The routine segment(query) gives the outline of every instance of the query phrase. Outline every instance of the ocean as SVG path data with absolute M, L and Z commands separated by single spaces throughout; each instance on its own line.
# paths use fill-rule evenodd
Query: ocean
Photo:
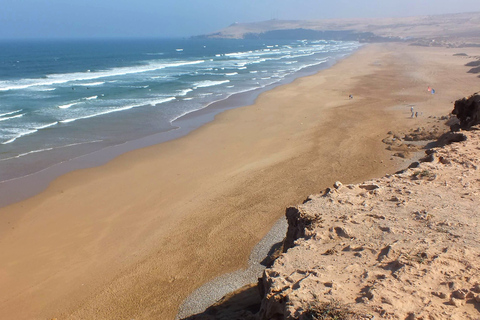
M 150 39 L 146 40 L 95 40 L 7 41 L 0 42 L 0 182 L 27 176 L 61 163 L 145 137 L 167 133 L 182 128 L 181 118 L 215 104 L 227 103 L 238 94 L 256 93 L 300 76 L 306 70 L 315 70 L 328 65 L 359 48 L 359 42 L 318 41 L 187 39 Z

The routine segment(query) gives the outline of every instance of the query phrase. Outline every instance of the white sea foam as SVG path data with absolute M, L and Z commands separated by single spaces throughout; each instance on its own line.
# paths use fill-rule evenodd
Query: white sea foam
M 23 109 L 19 109 L 19 110 L 9 112 L 1 114 L 0 113 L 0 117 L 3 117 L 4 116 L 13 114 L 18 113 L 22 111 L 23 111 Z
M 79 102 L 74 102 L 72 103 L 71 103 L 63 105 L 58 106 L 58 108 L 62 109 L 66 109 L 71 107 L 72 106 L 77 104 Z
M 17 134 L 12 138 L 11 138 L 8 140 L 1 143 L 2 144 L 9 144 L 13 142 L 21 137 L 35 133 L 39 131 L 40 130 L 56 125 L 58 122 L 55 122 L 36 127 L 32 129 L 31 128 L 27 130 L 23 129 L 17 129 L 12 133 Z M 5 160 L 7 159 L 3 159 L 1 160 Z
M 226 73 L 225 76 L 231 76 L 238 75 L 238 72 L 234 72 L 230 73 Z
M 59 123 L 56 121 L 42 126 L 41 126 L 34 128 L 37 130 L 39 130 L 54 126 L 55 125 Z
M 149 101 L 149 105 L 153 106 L 164 103 L 172 101 L 177 99 L 174 97 L 169 97 L 167 98 L 163 98 L 154 100 L 150 102 Z M 143 106 L 141 104 L 136 106 L 135 107 Z
M 230 80 L 216 81 L 208 80 L 204 80 L 206 81 L 201 81 L 194 84 L 194 88 L 201 88 L 215 86 L 226 83 L 230 82 Z
M 141 73 L 174 67 L 204 63 L 204 60 L 197 60 L 195 61 L 181 61 L 167 62 L 163 61 L 149 62 L 141 66 L 121 67 L 108 70 L 92 72 L 82 72 L 62 74 L 54 74 L 48 75 L 44 78 L 0 81 L 0 91 L 17 90 L 37 86 L 48 86 L 56 84 L 62 84 L 77 81 L 91 80 L 96 79 L 124 75 Z
M 57 89 L 55 88 L 44 88 L 38 87 L 40 88 L 34 88 L 35 91 L 45 92 L 54 91 Z
M 149 100 L 148 102 L 142 102 L 124 106 L 123 107 L 115 108 L 111 108 L 108 110 L 102 112 L 91 114 L 86 115 L 75 118 L 72 118 L 59 121 L 61 123 L 70 123 L 79 120 L 91 118 L 112 113 L 116 112 L 125 111 L 131 109 L 149 105 L 152 106 L 156 106 L 156 105 L 175 100 L 177 99 L 174 97 L 168 97 L 166 98 L 157 99 L 153 100 Z
M 77 86 L 87 86 L 85 87 L 93 86 L 97 86 L 105 84 L 105 82 L 103 81 L 99 81 L 97 82 L 84 83 L 74 84 Z
M 185 101 L 193 100 L 193 97 L 188 97 L 190 98 L 183 98 L 184 102 Z
M 80 145 L 94 143 L 98 142 L 102 142 L 102 140 L 92 140 L 94 141 L 81 142 L 77 143 L 73 143 L 57 147 L 51 147 L 42 149 L 34 150 L 16 155 L 16 156 L 5 158 L 0 159 L 0 161 L 5 161 L 19 158 L 33 154 L 58 149 L 66 148 L 68 147 Z
M 8 117 L 0 117 L 0 121 L 4 121 L 13 119 L 22 117 L 26 114 L 24 113 L 25 114 L 21 114 Z
M 0 143 L 4 145 L 6 144 L 9 144 L 13 142 L 19 138 L 27 135 L 32 134 L 38 131 L 38 130 L 34 129 L 36 130 L 31 130 L 25 131 L 20 133 L 16 136 L 7 141 Z
M 28 155 L 42 152 L 47 151 L 53 150 L 53 148 L 47 148 L 43 149 L 35 150 L 24 153 L 18 154 L 17 156 L 5 158 L 0 159 L 0 161 L 4 161 L 14 159 L 23 157 Z M 7 143 L 2 143 L 5 144 Z
M 188 94 L 190 92 L 194 90 L 190 88 L 189 88 L 187 89 L 186 89 L 178 91 L 179 92 L 178 95 L 180 96 L 184 96 Z
M 96 95 L 94 96 L 92 96 L 84 98 L 86 100 L 94 100 L 98 98 L 98 96 Z

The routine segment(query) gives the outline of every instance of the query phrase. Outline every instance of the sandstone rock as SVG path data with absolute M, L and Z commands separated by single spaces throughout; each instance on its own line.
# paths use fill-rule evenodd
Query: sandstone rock
M 452 297 L 450 301 L 448 302 L 452 305 L 458 308 L 464 306 L 466 303 L 466 301 L 462 299 L 457 299 Z
M 456 299 L 466 299 L 467 295 L 470 292 L 466 289 L 461 289 L 457 290 L 456 289 L 453 293 L 452 291 L 452 297 Z
M 475 296 L 474 294 L 474 300 L 478 303 L 480 303 L 480 294 L 476 294 Z
M 442 299 L 446 299 L 447 298 L 447 294 L 443 292 L 438 291 L 436 292 L 432 292 L 432 295 L 436 296 Z
M 473 290 L 475 293 L 480 293 L 480 284 L 478 283 L 474 285 Z

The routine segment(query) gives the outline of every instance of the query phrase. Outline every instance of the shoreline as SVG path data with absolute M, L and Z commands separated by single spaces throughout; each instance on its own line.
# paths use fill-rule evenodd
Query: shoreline
M 260 88 L 233 94 L 224 99 L 213 102 L 201 109 L 193 111 L 179 117 L 171 122 L 171 129 L 120 143 L 93 150 L 66 160 L 61 161 L 35 172 L 6 180 L 0 181 L 0 208 L 29 198 L 45 190 L 52 181 L 63 175 L 73 171 L 90 168 L 103 165 L 125 153 L 173 140 L 183 137 L 214 120 L 216 115 L 225 111 L 252 105 L 261 94 L 280 86 L 291 83 L 297 79 L 315 74 L 332 66 L 361 49 L 358 49 L 338 58 L 333 58 L 324 63 L 304 68 L 280 81 Z
M 0 283 L 7 293 L 0 295 L 0 313 L 17 319 L 48 318 L 150 318 L 173 319 L 182 301 L 197 288 L 220 275 L 244 268 L 253 248 L 284 213 L 285 207 L 301 202 L 306 196 L 331 185 L 336 180 L 353 183 L 384 174 L 403 164 L 403 160 L 390 160 L 391 155 L 381 141 L 390 129 L 417 127 L 427 120 L 427 115 L 443 115 L 451 109 L 450 101 L 463 92 L 469 94 L 473 84 L 463 65 L 466 61 L 451 57 L 458 49 L 430 48 L 414 48 L 403 45 L 368 45 L 334 66 L 309 77 L 299 78 L 287 85 L 277 87 L 260 95 L 253 105 L 226 111 L 215 116 L 215 120 L 178 139 L 124 154 L 105 165 L 71 172 L 53 181 L 45 191 L 34 197 L 0 209 L 0 248 L 5 258 L 0 266 Z M 414 104 L 426 114 L 422 119 L 409 119 L 409 104 Z M 426 95 L 426 84 L 436 86 L 437 96 Z M 455 75 L 454 87 L 447 76 Z M 356 97 L 349 101 L 349 93 Z

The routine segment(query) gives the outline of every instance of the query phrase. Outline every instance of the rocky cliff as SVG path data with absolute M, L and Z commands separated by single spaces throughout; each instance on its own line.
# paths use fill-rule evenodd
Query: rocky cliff
M 480 177 L 480 131 L 473 131 L 454 136 L 454 140 L 466 140 L 430 150 L 424 160 L 401 172 L 357 185 L 343 185 L 339 182 L 321 194 L 310 196 L 305 203 L 287 210 L 289 228 L 285 242 L 286 250 L 264 274 L 261 283 L 264 295 L 258 319 L 480 319 L 480 211 L 479 207 Z

